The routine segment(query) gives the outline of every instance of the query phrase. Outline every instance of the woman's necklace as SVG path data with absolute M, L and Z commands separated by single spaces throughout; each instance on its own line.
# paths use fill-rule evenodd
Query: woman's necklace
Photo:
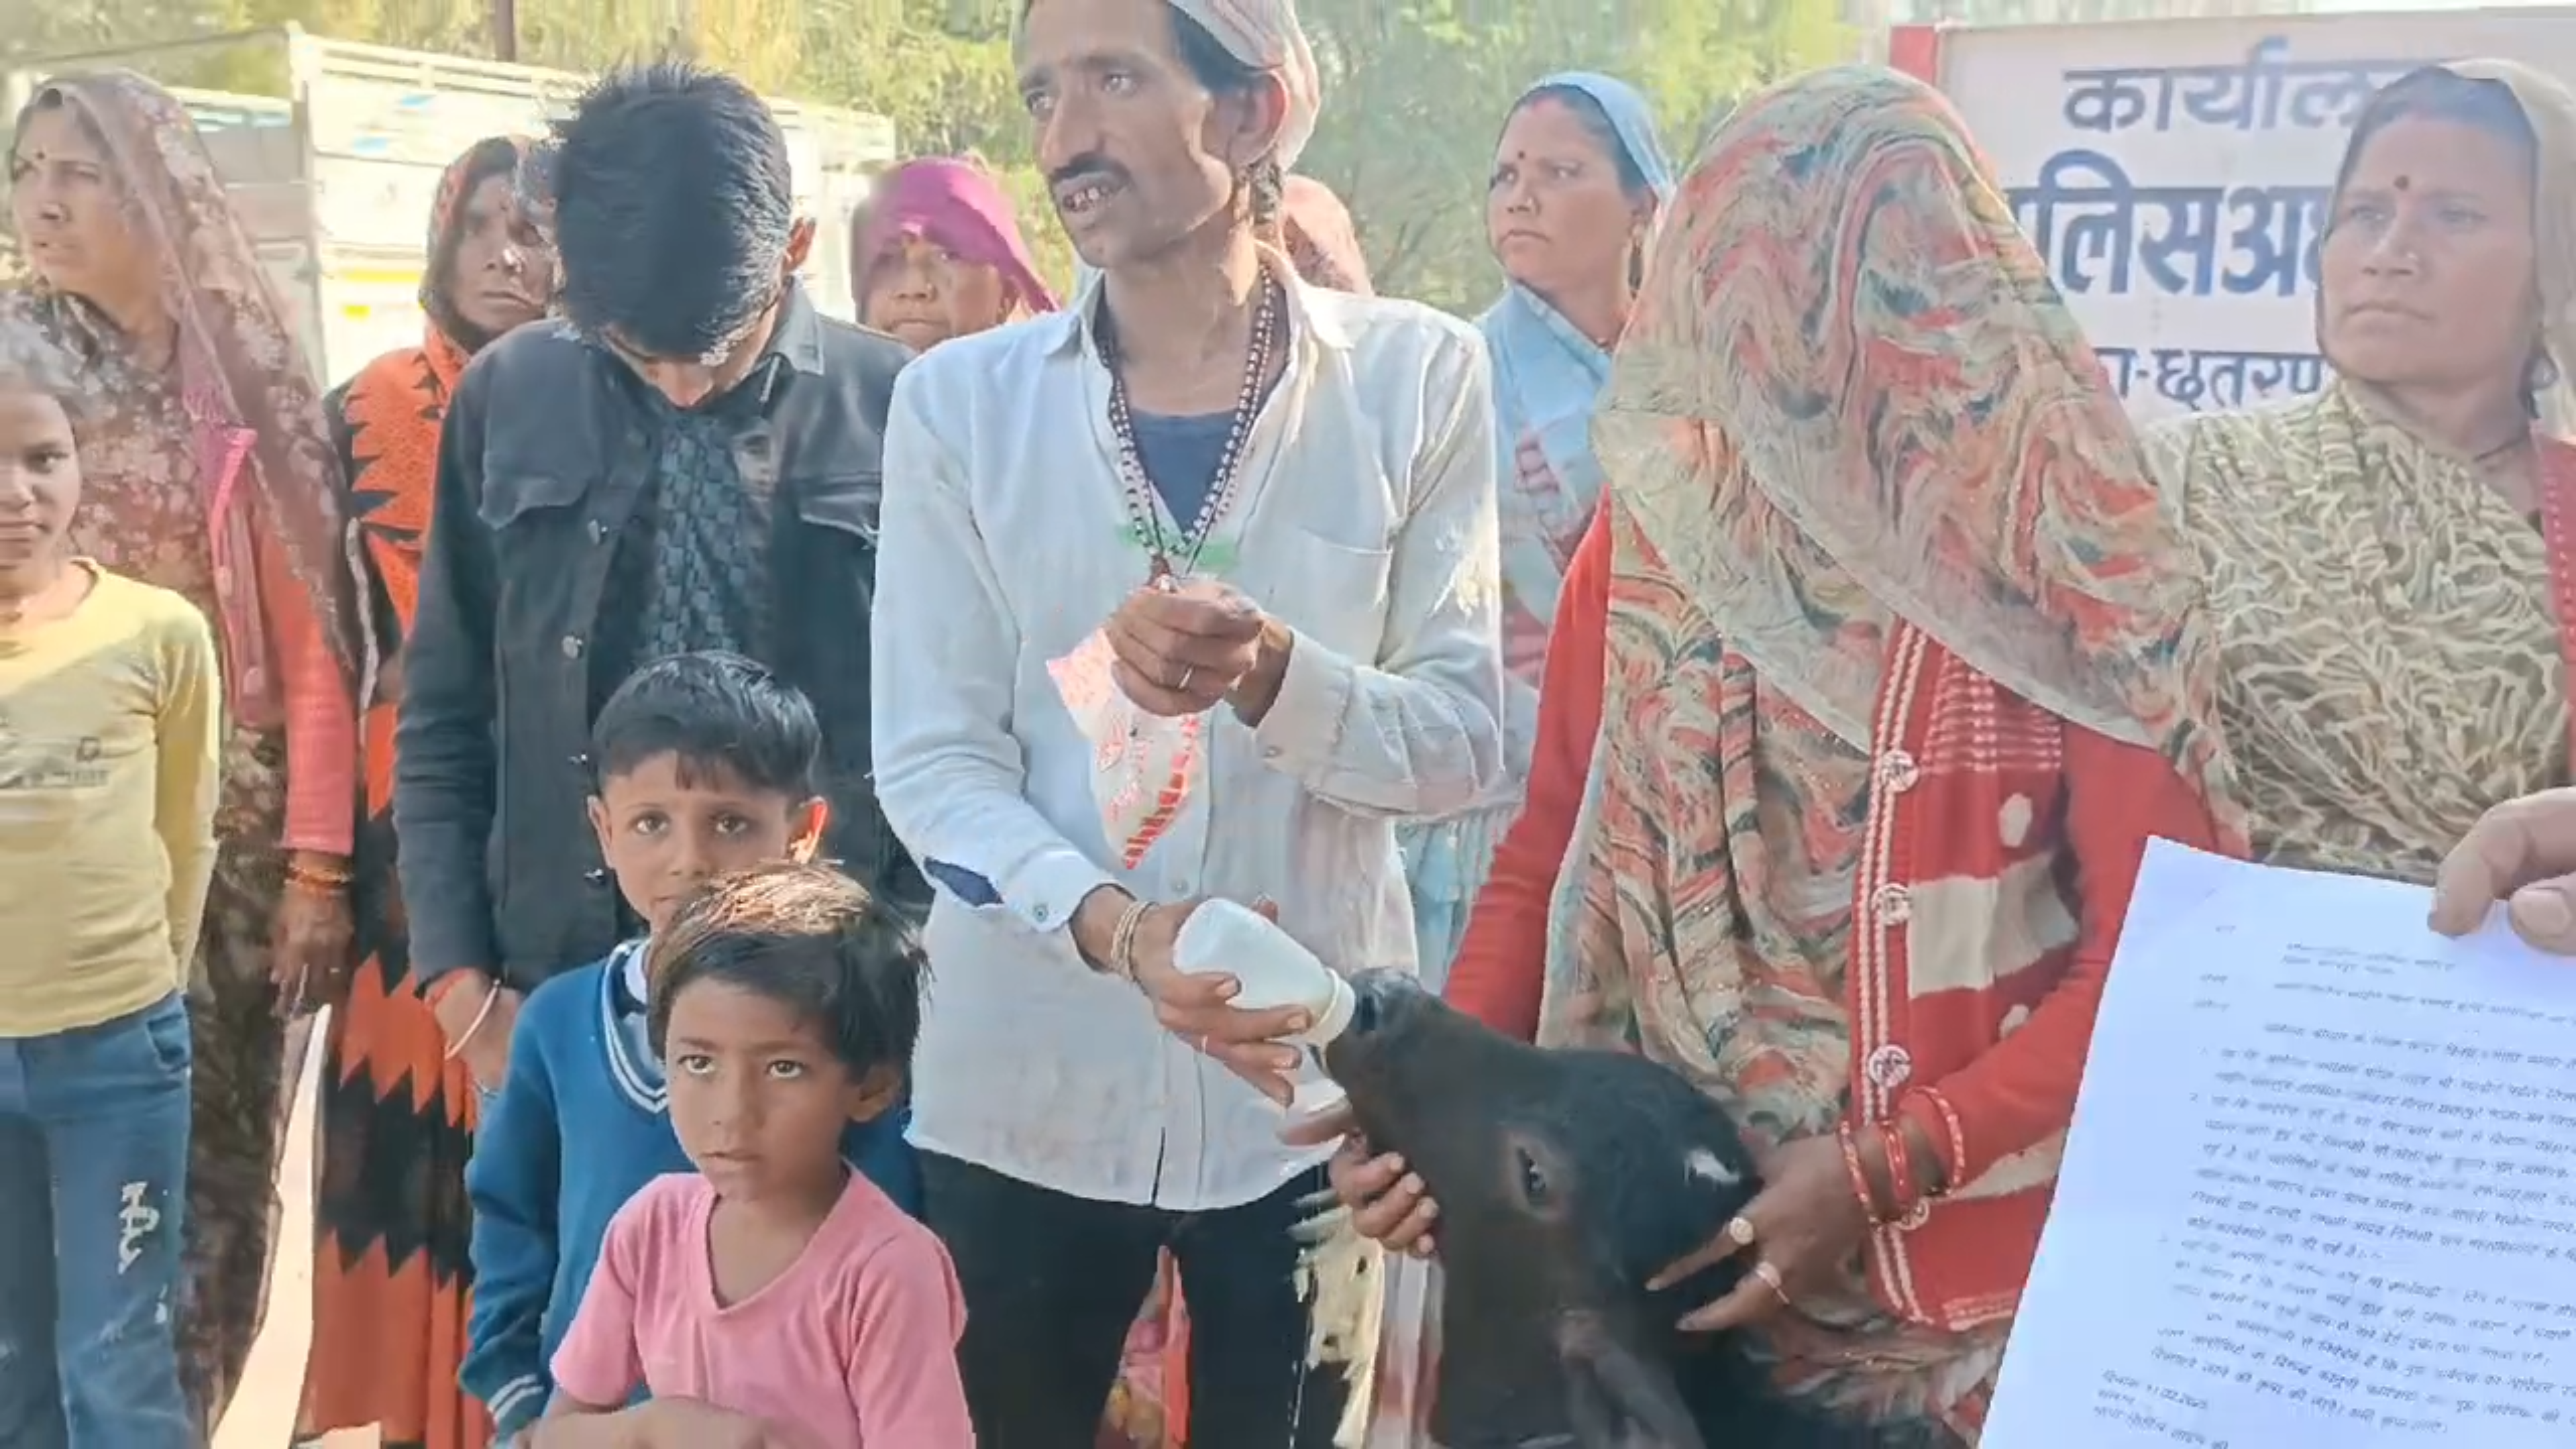
M 1232 499 L 1276 343 L 1280 286 L 1265 274 L 1253 322 L 1242 384 L 1234 408 L 1229 433 L 1195 519 L 1177 539 L 1168 538 L 1162 526 L 1157 491 L 1146 470 L 1138 446 L 1114 328 L 1101 329 L 1101 350 L 1111 378 L 1109 418 L 1116 443 L 1125 504 L 1138 537 L 1146 543 L 1150 554 L 1149 583 L 1159 585 L 1192 572 L 1214 526 Z

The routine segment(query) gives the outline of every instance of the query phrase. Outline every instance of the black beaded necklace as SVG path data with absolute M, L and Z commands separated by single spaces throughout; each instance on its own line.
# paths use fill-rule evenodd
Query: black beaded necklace
M 1243 379 L 1227 437 L 1209 487 L 1194 520 L 1175 540 L 1165 535 L 1157 491 L 1146 469 L 1137 442 L 1114 326 L 1098 328 L 1099 347 L 1111 377 L 1109 419 L 1117 445 L 1124 499 L 1137 536 L 1149 548 L 1151 582 L 1161 583 L 1192 572 L 1214 526 L 1232 500 L 1277 340 L 1281 287 L 1265 274 L 1252 326 Z

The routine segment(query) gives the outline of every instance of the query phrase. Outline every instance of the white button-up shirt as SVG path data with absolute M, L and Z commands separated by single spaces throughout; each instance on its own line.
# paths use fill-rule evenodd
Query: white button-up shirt
M 1087 893 L 1114 882 L 1149 900 L 1272 898 L 1286 930 L 1338 969 L 1411 966 L 1414 934 L 1393 824 L 1460 810 L 1502 777 L 1495 430 L 1489 364 L 1475 330 L 1426 306 L 1290 286 L 1288 365 L 1257 418 L 1235 492 L 1201 563 L 1296 632 L 1283 686 L 1257 730 L 1221 706 L 1207 717 L 1202 775 L 1178 818 L 1132 871 L 1119 869 L 1093 796 L 1093 751 L 1062 703 L 1046 667 L 1097 630 L 1148 576 L 1149 556 L 1134 540 L 1108 415 L 1109 379 L 1087 325 L 1097 285 L 1073 309 L 948 342 L 906 367 L 891 400 L 873 630 L 873 746 L 878 797 L 896 835 L 945 879 L 925 929 L 933 981 L 914 1072 L 915 1144 L 1071 1195 L 1184 1210 L 1232 1207 L 1262 1198 L 1328 1154 L 1283 1146 L 1280 1109 L 1156 1023 L 1138 988 L 1088 968 L 1065 927 Z M 988 882 L 1000 899 L 976 905 L 954 888 L 964 872 Z

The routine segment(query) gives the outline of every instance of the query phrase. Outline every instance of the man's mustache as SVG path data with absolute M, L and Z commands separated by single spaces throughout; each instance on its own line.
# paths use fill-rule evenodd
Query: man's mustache
M 1105 157 L 1093 153 L 1077 157 L 1049 173 L 1047 178 L 1050 191 L 1054 192 L 1076 182 L 1097 182 L 1109 185 L 1125 185 L 1129 177 L 1122 167 Z

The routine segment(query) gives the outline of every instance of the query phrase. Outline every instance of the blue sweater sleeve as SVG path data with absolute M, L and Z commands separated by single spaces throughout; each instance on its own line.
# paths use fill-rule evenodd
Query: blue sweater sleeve
M 465 1177 L 472 1212 L 471 1257 L 474 1277 L 467 1349 L 459 1373 L 462 1388 L 485 1405 L 495 1420 L 496 1440 L 505 1443 L 541 1416 L 552 1393 L 543 1347 L 543 1324 L 559 1266 L 557 1211 L 561 1181 L 561 1155 L 557 1095 L 546 1051 L 545 1004 L 532 997 L 514 1031 L 503 1089 L 486 1107 Z
M 908 1094 L 896 1107 L 870 1122 L 854 1124 L 845 1132 L 843 1146 L 845 1156 L 902 1211 L 918 1220 L 922 1213 L 922 1191 L 916 1154 L 907 1137 L 911 1114 Z

